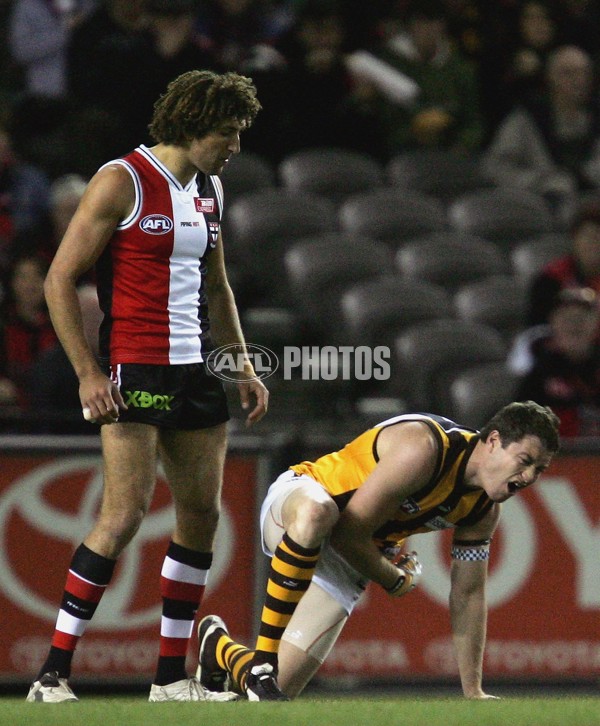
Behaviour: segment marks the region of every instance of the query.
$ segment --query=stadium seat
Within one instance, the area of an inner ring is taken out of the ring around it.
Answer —
[[[243,152],[233,156],[225,167],[221,175],[221,179],[223,183],[226,207],[242,194],[254,192],[266,188],[273,188],[277,186],[276,172],[269,162],[261,156],[253,152]]]
[[[452,315],[451,297],[443,288],[425,281],[406,279],[398,275],[385,275],[359,283],[347,289],[341,299],[340,334],[344,343],[355,345],[386,345],[391,348],[396,337],[404,329],[417,323]]]
[[[510,371],[504,363],[500,361],[476,366],[466,371],[460,373],[450,382],[448,392],[448,403],[444,409],[449,417],[464,425],[479,429],[503,406],[513,401],[518,387],[519,377]]]
[[[535,276],[541,271],[544,266],[553,260],[568,254],[572,248],[571,238],[565,233],[548,233],[521,242],[513,249],[510,256],[513,272],[520,277],[524,284],[528,285]]]
[[[256,345],[265,346],[279,356],[286,345],[301,345],[306,342],[306,334],[297,315],[293,310],[283,307],[250,307],[241,311],[242,326],[246,343]]]
[[[288,295],[285,286],[284,254],[294,240],[305,236],[337,231],[337,220],[335,204],[324,198],[307,192],[297,193],[277,188],[245,194],[241,196],[227,208],[224,223],[224,240],[226,256],[230,250],[242,273],[245,296],[268,306],[288,305]]]
[[[426,234],[448,229],[448,224],[444,207],[440,201],[430,196],[416,192],[395,188],[383,188],[352,195],[339,207],[339,227],[350,234],[365,235],[383,241],[396,248],[405,240]]]
[[[399,248],[396,254],[396,267],[403,276],[424,280],[440,285],[451,291],[467,283],[490,275],[504,273],[509,270],[509,263],[507,258],[494,243],[468,234],[448,231],[435,233],[412,240]]]
[[[324,197],[309,193],[298,193],[279,188],[274,188],[243,194],[226,209],[224,222],[232,245],[237,249],[248,250],[248,246],[257,247],[250,251],[266,251],[272,242],[326,232],[336,231],[338,227],[335,206]]]
[[[519,277],[512,275],[494,275],[466,284],[459,288],[453,298],[454,306],[457,318],[468,321],[483,323],[492,327],[499,331],[508,343],[518,333],[522,331],[526,321],[527,290]]]
[[[451,226],[456,230],[482,237],[499,245],[509,253],[516,244],[533,236],[557,231],[557,224],[545,200],[537,195],[523,190],[504,187],[497,187],[468,193],[457,199],[449,206],[448,215]]]
[[[415,190],[433,196],[447,204],[466,193],[494,186],[494,182],[483,171],[476,156],[468,156],[450,151],[422,149],[402,152],[394,156],[385,167],[390,184],[406,189]]]
[[[373,394],[368,396],[357,397],[354,403],[354,408],[355,414],[360,421],[362,429],[370,428],[387,419],[406,413],[410,413],[407,408],[404,400],[398,397]]]
[[[304,325],[320,340],[331,343],[338,338],[340,323],[340,299],[343,291],[359,281],[378,276],[393,266],[392,251],[384,243],[364,237],[359,238],[340,232],[301,239],[293,243],[285,253],[284,262],[292,305]]]
[[[353,193],[368,191],[383,186],[385,182],[383,166],[374,158],[362,153],[350,150],[334,148],[311,148],[295,152],[285,157],[278,166],[278,176],[281,184],[284,188],[297,192],[307,191],[324,196],[338,204]]]
[[[394,348],[394,364],[392,372],[392,390],[407,401],[414,410],[426,410],[436,413],[444,413],[444,405],[448,399],[448,387],[451,380],[459,373],[484,363],[505,361],[507,347],[500,333],[491,327],[478,323],[448,319],[439,319],[425,322],[407,329],[396,338]]]
[[[339,434],[340,420],[352,422],[353,416],[353,400],[351,390],[352,382],[339,377],[329,380],[321,378],[302,380],[300,370],[296,371],[291,379],[283,378],[282,362],[278,371],[263,381],[270,393],[268,414],[253,429],[256,435],[273,434],[288,438],[297,438],[303,441],[308,434],[320,432],[321,434],[336,427]],[[241,432],[247,431],[244,424],[246,413],[240,409],[237,386],[226,386],[232,416],[236,419],[235,424]]]

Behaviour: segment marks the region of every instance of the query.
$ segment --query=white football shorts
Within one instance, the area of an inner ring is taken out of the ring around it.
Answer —
[[[338,602],[349,615],[364,591],[369,581],[347,563],[326,541],[322,547],[321,554],[312,580]],[[288,496],[299,487],[318,487],[320,495],[324,488],[308,475],[300,475],[291,470],[287,470],[270,486],[261,507],[260,518],[261,539],[263,551],[271,558],[282,538],[284,531],[281,514],[283,504]]]

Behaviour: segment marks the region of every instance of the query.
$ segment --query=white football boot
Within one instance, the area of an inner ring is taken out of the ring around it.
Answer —
[[[239,700],[239,695],[233,692],[228,691],[222,692],[213,692],[208,690],[201,684],[196,677],[184,679],[162,686],[152,684],[148,701],[153,702],[178,701],[182,702],[191,701],[203,701],[224,702]]]
[[[69,686],[66,678],[59,678],[57,671],[46,673],[32,684],[26,699],[27,702],[44,702],[49,703],[76,702],[78,699]]]

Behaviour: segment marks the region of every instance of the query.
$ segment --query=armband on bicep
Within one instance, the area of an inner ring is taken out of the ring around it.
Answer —
[[[484,561],[489,559],[491,538],[484,540],[471,541],[463,540],[456,540],[452,542],[451,555],[453,559],[461,561]]]

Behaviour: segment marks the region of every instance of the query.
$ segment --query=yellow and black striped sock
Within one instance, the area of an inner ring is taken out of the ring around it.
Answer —
[[[228,671],[234,683],[234,688],[245,694],[246,677],[254,652],[243,645],[234,641],[228,635],[223,634],[219,639],[216,645],[215,653],[217,662],[220,667]]]
[[[297,543],[285,532],[283,537],[272,558],[266,594],[256,646],[256,653],[253,660],[258,663],[270,663],[276,668],[280,640],[299,601],[310,585],[320,553],[320,546],[315,548],[305,548]]]

